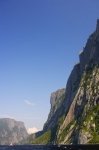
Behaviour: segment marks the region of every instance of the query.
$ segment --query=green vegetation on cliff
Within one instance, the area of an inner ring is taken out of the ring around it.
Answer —
[[[50,129],[40,136],[30,143],[35,144],[53,144],[57,142],[57,133],[61,124],[63,123],[65,116],[61,116],[58,121],[58,122],[54,127]]]
[[[42,135],[34,140],[31,144],[49,144],[50,143],[51,135],[51,131],[50,130],[46,132]]]
[[[92,110],[88,110],[90,111],[88,112],[86,117],[84,121],[82,126],[82,130],[86,133],[90,132],[88,133],[90,133],[89,142],[90,143],[99,143],[99,105],[95,106],[94,106]]]

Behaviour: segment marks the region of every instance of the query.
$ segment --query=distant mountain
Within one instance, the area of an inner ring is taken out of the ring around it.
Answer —
[[[97,24],[96,29],[94,33],[90,35],[86,44],[79,56],[80,58],[80,62],[74,66],[73,70],[72,71],[67,82],[66,89],[66,90],[62,89],[55,92],[51,95],[51,108],[47,121],[44,126],[43,130],[39,136],[35,135],[33,139],[32,138],[31,143],[38,144],[47,144],[51,143],[58,144],[69,144],[71,143],[76,144],[95,143],[99,143],[99,20],[97,20]]]
[[[18,144],[25,140],[28,136],[26,129],[23,122],[17,121],[16,121],[13,119],[6,118],[2,118],[1,120],[0,118],[0,145],[8,145],[12,143],[13,144]]]

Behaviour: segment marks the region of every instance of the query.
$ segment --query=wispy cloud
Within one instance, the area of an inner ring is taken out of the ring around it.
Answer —
[[[32,102],[28,100],[24,100],[25,104],[29,106],[33,106],[36,105]]]

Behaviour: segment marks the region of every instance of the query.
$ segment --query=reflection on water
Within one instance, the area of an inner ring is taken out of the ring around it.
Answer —
[[[99,150],[99,144],[95,145],[95,144],[91,145],[21,145],[7,146],[0,146],[0,150]]]

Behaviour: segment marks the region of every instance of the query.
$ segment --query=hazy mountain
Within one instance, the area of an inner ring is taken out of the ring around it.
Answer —
[[[0,118],[0,145],[8,145],[12,143],[13,144],[18,144],[25,140],[26,139],[28,135],[25,127],[23,122],[17,121],[16,121],[13,119],[6,118],[2,118],[1,120]]]

